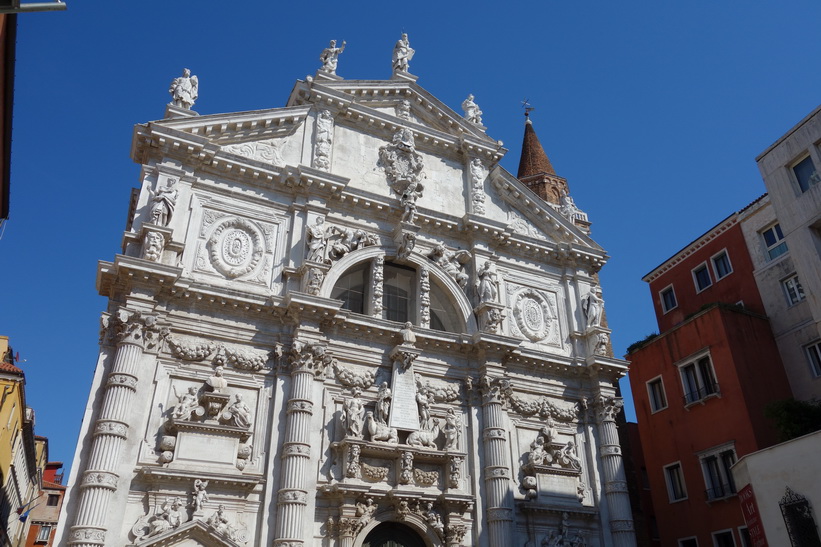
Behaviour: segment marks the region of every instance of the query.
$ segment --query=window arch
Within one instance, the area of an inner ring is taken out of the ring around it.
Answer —
[[[452,333],[463,333],[468,331],[468,325],[460,306],[451,294],[452,290],[445,286],[420,264],[394,263],[378,257],[356,263],[338,275],[329,296],[343,302],[342,307],[355,313],[366,314],[401,323],[410,322],[414,325]],[[381,290],[381,298],[376,294]]]

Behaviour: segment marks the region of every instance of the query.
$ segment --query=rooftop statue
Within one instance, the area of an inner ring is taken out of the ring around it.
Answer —
[[[474,94],[469,94],[467,98],[463,102],[461,106],[464,112],[464,119],[469,122],[474,124],[481,125],[482,123],[482,115],[483,113],[474,101]]]
[[[343,40],[341,47],[336,48],[336,40],[331,40],[328,47],[323,50],[320,56],[320,60],[322,63],[321,71],[331,74],[336,74],[336,72],[338,61],[338,57],[344,50],[347,43]]]
[[[393,50],[392,67],[394,72],[409,72],[409,63],[413,58],[415,51],[414,49],[410,47],[408,37],[406,33],[403,33],[401,37],[397,42]]]
[[[182,76],[174,79],[171,84],[169,92],[172,96],[172,105],[186,109],[191,109],[198,97],[198,80],[197,76],[191,76],[190,69],[185,68]]]

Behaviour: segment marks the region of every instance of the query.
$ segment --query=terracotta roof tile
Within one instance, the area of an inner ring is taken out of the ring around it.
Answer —
[[[12,364],[4,361],[0,361],[0,371],[5,372],[13,373],[23,375],[24,371]]]

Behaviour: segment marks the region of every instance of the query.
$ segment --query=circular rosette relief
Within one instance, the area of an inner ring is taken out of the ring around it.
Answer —
[[[214,268],[227,277],[233,279],[254,271],[262,260],[265,250],[264,239],[260,230],[253,224],[246,220],[238,218],[230,218],[219,223],[214,230],[208,242],[208,250],[211,263]]]
[[[513,313],[517,326],[524,336],[534,342],[541,341],[548,337],[553,326],[554,319],[551,314],[548,300],[540,293],[533,289],[526,289],[516,295],[513,309]]]

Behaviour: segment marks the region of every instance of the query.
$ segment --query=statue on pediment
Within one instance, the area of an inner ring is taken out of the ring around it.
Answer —
[[[331,74],[336,74],[336,70],[337,68],[339,55],[345,50],[346,42],[343,40],[341,47],[336,47],[336,40],[331,40],[328,47],[323,50],[320,56],[320,60],[322,63],[321,71]]]
[[[463,102],[461,106],[464,112],[464,119],[470,123],[478,125],[482,125],[482,115],[483,113],[474,101],[474,94],[469,94],[467,98]]]
[[[190,69],[185,68],[182,76],[174,79],[170,85],[169,92],[172,96],[172,104],[178,107],[190,110],[198,97],[198,77],[191,75]]]
[[[392,67],[394,72],[409,72],[409,63],[413,58],[415,51],[409,44],[408,35],[404,32],[395,45],[392,58]]]

